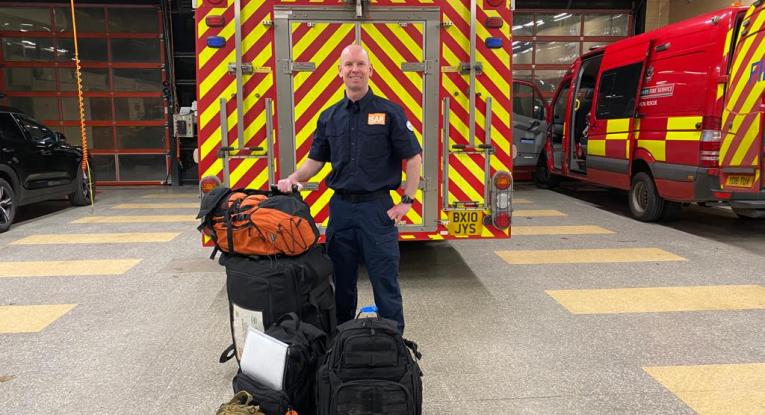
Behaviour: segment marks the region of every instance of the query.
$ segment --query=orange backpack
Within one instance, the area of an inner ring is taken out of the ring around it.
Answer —
[[[266,191],[247,189],[231,190],[220,186],[204,196],[197,219],[204,219],[198,229],[211,238],[217,249],[227,253],[248,256],[286,255],[291,256],[300,255],[316,244],[319,237],[319,232],[307,206],[298,192],[283,194],[276,191]]]

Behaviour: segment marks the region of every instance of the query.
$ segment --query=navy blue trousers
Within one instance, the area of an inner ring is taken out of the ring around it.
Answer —
[[[335,295],[338,324],[355,318],[357,307],[357,282],[359,266],[363,262],[366,267],[373,290],[375,302],[381,317],[396,321],[402,335],[404,330],[404,319],[401,293],[398,280],[400,255],[398,243],[398,230],[394,223],[387,215],[387,210],[394,206],[390,195],[368,201],[352,202],[334,194],[330,202],[329,211],[330,218],[326,234],[326,247],[334,268]]]

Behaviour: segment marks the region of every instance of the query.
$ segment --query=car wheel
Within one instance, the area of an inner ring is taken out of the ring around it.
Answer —
[[[556,187],[559,183],[559,179],[551,174],[548,168],[547,163],[546,157],[543,152],[539,157],[538,162],[535,169],[533,173],[533,180],[536,186],[543,189],[548,189]]]
[[[629,194],[629,205],[631,213],[635,219],[646,222],[653,222],[658,220],[662,215],[664,208],[665,200],[659,196],[652,178],[648,173],[640,172],[633,177],[632,184]]]
[[[17,204],[16,203],[15,195],[11,186],[6,180],[0,178],[0,233],[7,231],[13,222],[15,216]]]
[[[78,168],[77,177],[75,181],[75,190],[69,195],[69,199],[72,205],[77,206],[83,206],[91,204],[91,195],[95,196],[95,180],[92,176],[91,172],[89,181],[88,173],[83,172],[82,168]],[[88,168],[88,172],[90,172],[90,168]],[[88,187],[92,185],[92,189]]]

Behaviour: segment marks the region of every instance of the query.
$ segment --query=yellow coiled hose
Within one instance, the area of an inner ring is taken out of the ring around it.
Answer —
[[[81,139],[82,151],[82,158],[81,167],[83,174],[87,179],[87,183],[91,204],[91,210],[92,212],[94,202],[93,191],[92,176],[90,173],[90,167],[88,161],[88,149],[85,125],[85,112],[82,86],[81,69],[79,56],[77,31],[74,0],[70,0],[73,35],[75,66],[76,79],[77,83],[78,100],[80,120]]]

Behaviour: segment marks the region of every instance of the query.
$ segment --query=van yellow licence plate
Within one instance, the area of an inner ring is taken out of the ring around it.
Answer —
[[[451,236],[466,236],[481,235],[483,228],[483,222],[484,212],[480,210],[451,210],[449,213],[449,222],[446,228]]]
[[[752,175],[729,175],[726,179],[726,185],[736,187],[744,187],[748,188],[752,186],[754,182],[755,177]]]

